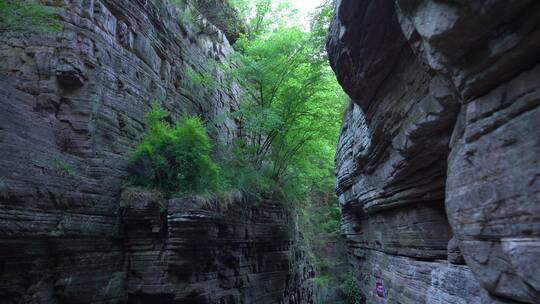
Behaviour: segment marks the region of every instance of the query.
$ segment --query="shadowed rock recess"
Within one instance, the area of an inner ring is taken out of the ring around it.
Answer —
[[[342,229],[347,239],[350,260],[366,303],[540,303],[540,97],[540,2],[536,1],[364,0],[340,0],[332,23],[327,47],[331,63],[339,81],[353,101],[345,116],[336,158],[337,191],[342,209]]]
[[[128,151],[138,143],[144,130],[144,116],[150,109],[151,101],[156,100],[172,113],[172,120],[187,114],[200,114],[209,123],[210,136],[228,143],[238,135],[234,120],[212,118],[238,107],[240,86],[234,83],[224,90],[207,90],[189,76],[195,73],[213,73],[216,80],[223,78],[219,71],[207,70],[211,61],[222,61],[232,50],[224,34],[205,19],[199,18],[191,23],[180,21],[176,7],[163,0],[61,0],[45,2],[62,7],[59,18],[65,29],[57,33],[10,30],[0,32],[0,303],[312,303],[311,279],[313,272],[305,260],[291,216],[278,202],[261,202],[260,206],[238,194],[217,198],[191,198],[168,200],[156,193],[123,187],[127,179]]]

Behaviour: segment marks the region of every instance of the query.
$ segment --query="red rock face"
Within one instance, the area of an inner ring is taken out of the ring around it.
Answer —
[[[233,50],[222,33],[206,21],[198,25],[179,23],[176,8],[165,1],[113,0],[71,1],[52,1],[65,4],[59,18],[65,29],[59,33],[37,33],[3,30],[0,38],[0,303],[112,303],[125,302],[196,303],[181,291],[192,284],[203,291],[196,293],[198,303],[231,303],[240,298],[272,304],[291,297],[293,303],[309,302],[310,287],[302,285],[309,272],[301,269],[301,252],[293,250],[294,234],[280,234],[270,239],[256,239],[261,233],[252,233],[233,245],[225,245],[223,241],[230,229],[258,221],[270,221],[271,228],[286,230],[290,227],[283,210],[272,209],[269,216],[236,218],[215,212],[207,217],[196,215],[188,221],[192,234],[177,234],[176,222],[152,208],[124,213],[118,200],[127,177],[128,151],[138,143],[144,129],[144,116],[150,109],[151,102],[157,100],[172,113],[172,120],[186,114],[199,114],[207,122],[212,138],[230,142],[236,135],[236,125],[231,119],[214,123],[216,117],[237,106],[239,85],[234,83],[228,90],[209,90],[189,78],[190,73],[207,73],[209,62],[222,60]],[[204,240],[202,234],[223,231]],[[220,288],[214,295],[208,292],[210,287]],[[275,284],[266,290],[259,284]]]
[[[540,137],[536,135],[540,118],[538,89],[540,85],[538,45],[540,41],[540,7],[537,1],[418,1],[362,1],[339,0],[336,15],[331,27],[328,48],[332,65],[343,87],[355,103],[346,114],[336,157],[337,191],[342,205],[343,224],[358,279],[368,303],[378,303],[377,280],[383,279],[388,303],[469,303],[506,301],[520,303],[537,303],[540,299],[540,285],[533,269],[539,269],[540,219],[540,186],[536,181],[540,173]]]

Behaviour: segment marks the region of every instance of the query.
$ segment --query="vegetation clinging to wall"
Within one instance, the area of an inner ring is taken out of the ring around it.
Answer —
[[[61,8],[40,4],[40,2],[35,0],[0,0],[0,31],[13,30],[28,30],[33,31],[56,32],[62,31],[63,27],[62,23],[58,20],[58,13],[60,12]]]
[[[182,194],[212,192],[219,191],[219,182],[220,170],[211,157],[212,146],[208,137],[204,126],[198,117],[186,117],[174,125],[170,124],[165,120],[169,113],[162,108],[155,102],[152,109],[146,116],[147,129],[141,142],[131,154],[131,161],[132,183],[137,186],[150,187],[156,188],[170,194]]]
[[[347,304],[359,304],[363,303],[364,299],[362,296],[360,289],[352,273],[349,273],[346,278],[343,284],[343,288],[345,292],[347,300]]]
[[[340,113],[344,99],[344,95],[328,66],[328,62],[321,45],[323,30],[306,31],[299,22],[294,9],[284,1],[277,5],[268,0],[255,1],[243,1],[247,7],[240,7],[240,11],[247,11],[249,34],[241,37],[234,46],[237,51],[226,66],[229,76],[239,80],[245,88],[241,106],[231,114],[239,124],[243,138],[245,156],[257,170],[263,172],[278,185],[281,192],[287,195],[287,201],[306,201],[311,191],[333,192],[333,175],[332,171],[336,143],[340,126]],[[326,26],[327,18],[317,18],[312,25],[313,29]]]

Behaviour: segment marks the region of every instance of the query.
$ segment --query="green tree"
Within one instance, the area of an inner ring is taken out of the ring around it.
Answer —
[[[332,1],[328,1],[313,14],[310,28],[307,32],[300,24],[291,20],[299,20],[287,4],[254,0],[242,10],[248,11],[250,34],[240,38],[234,46],[238,53],[226,67],[233,67],[227,73],[244,85],[244,97],[239,109],[232,114],[240,126],[242,137],[240,149],[247,160],[265,179],[271,190],[286,201],[293,203],[292,208],[298,216],[298,225],[303,234],[310,261],[315,267],[317,274],[315,281],[322,286],[345,289],[349,303],[356,303],[360,300],[358,288],[352,280],[341,286],[345,273],[335,273],[335,269],[344,265],[343,256],[329,258],[323,249],[342,241],[340,233],[340,212],[338,203],[333,193],[334,183],[333,169],[336,145],[341,123],[342,113],[346,98],[328,64],[328,60],[324,45],[327,31],[332,15]],[[279,20],[271,25],[270,20]]]
[[[198,117],[186,117],[172,127],[166,120],[169,114],[155,102],[152,109],[146,116],[147,129],[141,142],[131,154],[131,161],[132,183],[137,186],[158,188],[169,194],[181,194],[215,192],[220,189],[220,169],[210,157],[212,147],[203,124]]]
[[[328,9],[321,10],[312,24],[316,31],[304,31],[301,25],[290,20],[299,20],[293,17],[296,12],[285,1],[275,5],[269,0],[254,0],[248,5],[251,34],[240,38],[235,45],[237,52],[233,59],[235,63],[231,74],[245,86],[245,97],[237,112],[233,113],[234,118],[239,122],[242,134],[245,154],[256,169],[266,174],[279,185],[281,192],[304,199],[308,193],[315,190],[328,191],[333,185],[332,169],[336,142],[340,126],[340,117],[344,96],[328,66],[327,59],[322,49],[322,29],[330,18],[320,17],[321,13],[328,14]],[[271,19],[279,21],[270,24]]]
[[[270,0],[229,0],[229,2],[236,10],[240,18],[243,19],[247,27],[247,37],[252,39],[270,31],[282,27],[287,24],[296,17],[297,11],[293,9],[289,2],[283,0],[278,2]]]

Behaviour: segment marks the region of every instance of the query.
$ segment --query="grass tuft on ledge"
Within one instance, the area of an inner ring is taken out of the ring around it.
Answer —
[[[60,32],[63,30],[63,26],[58,17],[58,14],[62,9],[58,7],[54,7],[42,4],[38,1],[34,0],[0,0],[0,31],[20,30],[44,32]]]

